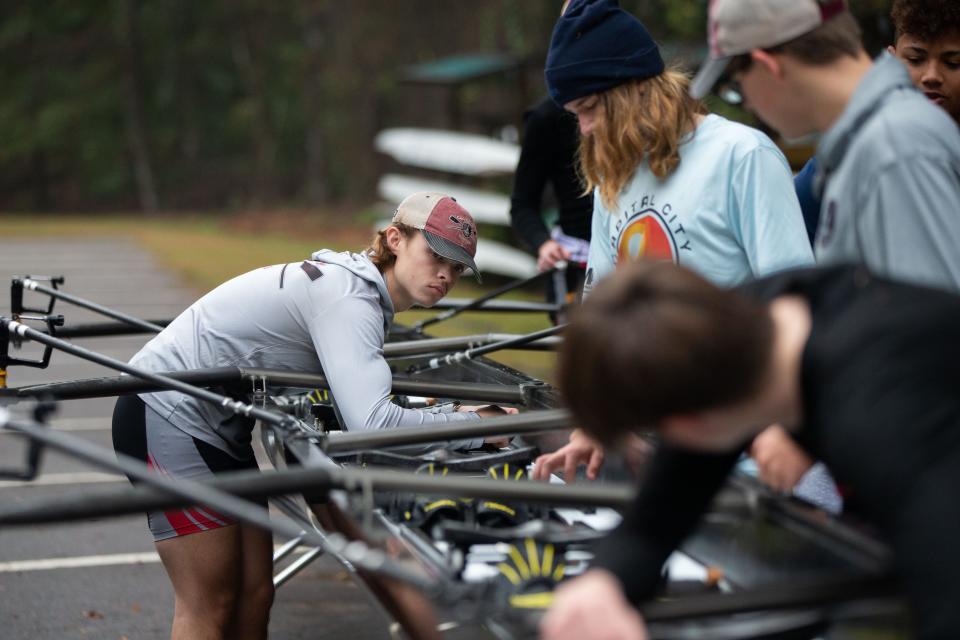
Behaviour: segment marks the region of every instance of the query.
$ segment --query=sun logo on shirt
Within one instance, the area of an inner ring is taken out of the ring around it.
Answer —
[[[620,234],[617,245],[617,263],[635,261],[640,259],[670,261],[676,262],[676,250],[675,243],[667,227],[659,214],[651,209],[642,212],[627,222]]]

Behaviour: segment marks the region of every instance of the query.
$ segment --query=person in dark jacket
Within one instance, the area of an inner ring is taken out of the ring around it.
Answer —
[[[693,272],[673,264],[647,262],[627,265],[595,288],[566,331],[559,362],[560,388],[576,419],[589,436],[610,445],[639,428],[656,430],[662,442],[649,464],[636,501],[619,527],[599,546],[592,569],[559,589],[541,628],[544,638],[645,637],[642,621],[630,603],[651,597],[668,555],[688,536],[746,447],[766,425],[778,422],[807,453],[824,462],[837,480],[856,495],[859,515],[872,523],[891,546],[897,571],[921,639],[960,637],[960,583],[955,579],[960,563],[960,502],[952,488],[960,485],[960,321],[960,296],[936,289],[894,282],[870,275],[864,267],[844,266],[785,272],[730,290],[720,289]]]
[[[523,242],[537,257],[537,269],[542,272],[566,261],[566,279],[558,286],[552,278],[547,284],[547,297],[550,302],[574,302],[583,284],[590,238],[593,201],[579,177],[577,169],[577,152],[579,141],[576,118],[547,97],[525,113],[521,153],[515,174],[510,210],[512,227]],[[557,207],[556,227],[549,229],[546,221],[545,190],[550,185]]]

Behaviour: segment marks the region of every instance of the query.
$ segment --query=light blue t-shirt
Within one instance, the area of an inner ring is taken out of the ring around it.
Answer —
[[[669,260],[693,269],[717,285],[728,287],[784,269],[813,266],[814,262],[787,159],[764,133],[712,114],[705,117],[692,136],[681,144],[679,166],[664,180],[657,179],[645,166],[638,169],[621,193],[614,209],[605,207],[598,190],[595,194],[591,242],[584,296],[621,261],[641,259]]]

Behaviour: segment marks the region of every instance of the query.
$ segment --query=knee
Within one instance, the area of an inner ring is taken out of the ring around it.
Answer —
[[[189,623],[190,627],[215,629],[221,632],[227,628],[233,619],[237,610],[241,606],[239,594],[231,590],[208,592],[201,598],[176,598],[175,609],[175,617]]]
[[[233,617],[237,609],[242,606],[241,600],[242,594],[236,589],[231,589],[227,588],[214,591],[208,594],[200,604],[202,606],[207,609],[208,614],[217,619],[227,621]]]

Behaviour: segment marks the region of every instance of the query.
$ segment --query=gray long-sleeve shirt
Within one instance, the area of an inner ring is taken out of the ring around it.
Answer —
[[[322,250],[314,254],[311,261],[266,267],[243,274],[223,284],[194,303],[131,359],[131,364],[152,371],[175,371],[228,366],[271,368],[325,374],[346,428],[353,431],[476,419],[477,413],[465,412],[441,414],[405,409],[390,401],[392,376],[382,350],[386,333],[395,313],[382,275],[366,255]],[[191,435],[236,456],[246,449],[252,424],[235,419],[218,407],[172,391],[142,395],[144,401],[172,424]],[[459,445],[480,444],[482,440]]]
[[[894,56],[881,56],[862,80],[838,121],[824,136],[817,149],[818,172],[814,183],[823,187],[823,201],[815,248],[818,264],[853,262],[864,263],[872,272],[886,277],[960,292],[960,130],[944,110],[929,102],[913,85],[905,67]]]

